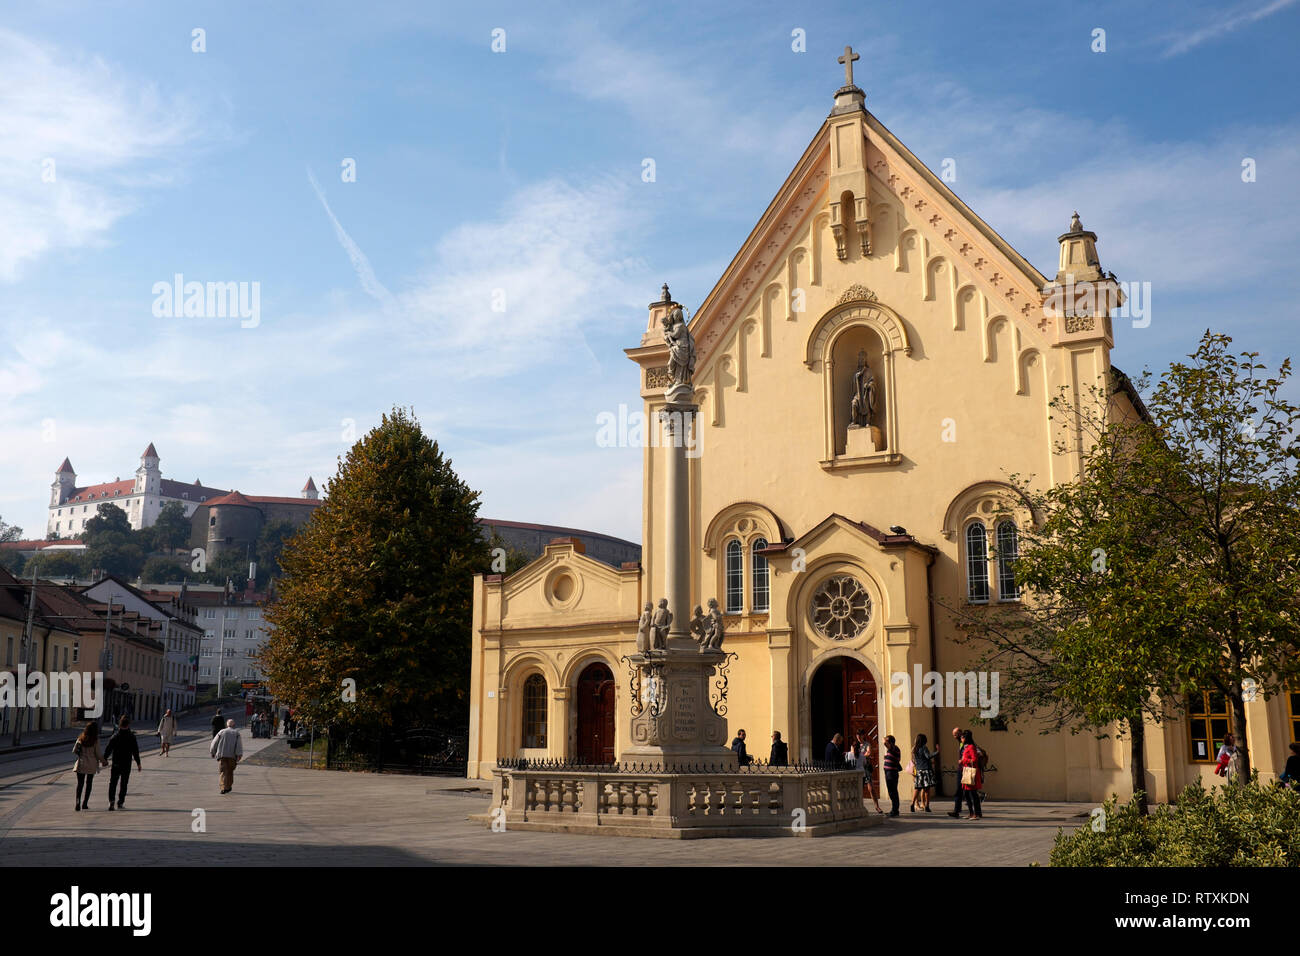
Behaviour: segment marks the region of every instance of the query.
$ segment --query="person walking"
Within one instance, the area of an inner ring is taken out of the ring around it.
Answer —
[[[226,725],[226,720],[222,717],[221,708],[218,707],[211,721],[212,735],[215,738]]]
[[[965,819],[972,820],[981,819],[980,793],[983,782],[983,772],[979,751],[974,741],[972,732],[968,729],[963,731],[961,736],[962,746],[960,762],[962,768],[961,787],[970,813]]]
[[[225,794],[233,790],[233,779],[235,768],[243,754],[242,739],[233,719],[229,719],[224,729],[214,736],[210,745],[210,755],[217,760],[219,765],[220,793]]]
[[[74,767],[77,781],[75,810],[89,809],[89,802],[93,781],[93,777],[97,770],[106,763],[100,751],[99,742],[100,727],[97,720],[90,720],[74,744],[73,751],[76,756]]]
[[[888,816],[895,817],[899,816],[899,810],[900,802],[898,790],[898,782],[901,771],[901,751],[892,735],[887,735],[884,740],[883,768],[886,788],[891,802],[891,810]]]
[[[745,743],[746,733],[745,729],[740,729],[731,744],[731,749],[737,756],[739,766],[743,767],[749,765],[752,761],[752,757],[748,755]]]
[[[933,759],[937,756],[937,752],[931,753],[928,748],[928,739],[925,734],[917,734],[911,754],[913,781],[913,793],[911,810],[915,812],[919,801],[924,812],[931,812],[930,801],[930,790],[934,784]]]
[[[109,811],[113,810],[116,795],[116,808],[123,808],[131,771],[131,763],[133,759],[137,770],[141,769],[138,741],[135,734],[130,728],[130,719],[125,716],[120,720],[118,729],[110,739],[104,751],[104,758],[111,761],[109,792]]]
[[[162,756],[167,756],[171,745],[176,735],[176,720],[170,708],[168,708],[160,720],[156,733],[160,738],[160,751]]]
[[[772,735],[772,742],[768,765],[776,767],[783,767],[788,765],[788,745],[782,740],[780,731],[774,731]]]
[[[957,779],[955,783],[955,788],[953,809],[947,815],[954,818],[959,818],[965,801],[964,792],[960,781],[961,773],[959,766]],[[957,746],[959,765],[962,750],[961,729],[955,726],[950,733]]]

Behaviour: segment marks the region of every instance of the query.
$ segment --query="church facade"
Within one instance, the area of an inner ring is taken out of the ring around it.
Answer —
[[[1094,236],[1075,218],[1060,239],[1056,277],[1044,276],[970,209],[866,109],[846,49],[846,79],[827,118],[745,242],[689,323],[695,346],[694,400],[700,407],[688,458],[691,606],[716,598],[724,616],[729,664],[713,691],[733,733],[746,728],[751,752],[765,758],[773,730],[788,742],[792,759],[818,760],[832,734],[864,730],[876,748],[887,733],[907,752],[919,732],[940,745],[945,794],[958,778],[951,727],[971,727],[993,761],[985,789],[1000,797],[1092,801],[1131,793],[1126,740],[1041,733],[1031,721],[1006,722],[997,715],[993,675],[976,675],[943,607],[1019,600],[1011,568],[1021,528],[1036,520],[1007,478],[1019,474],[1044,487],[1076,476],[1083,448],[1049,416],[1049,400],[1062,391],[1076,404],[1103,395],[1112,416],[1145,415],[1126,378],[1111,366],[1112,312],[1122,301],[1117,280],[1100,269]],[[667,592],[667,447],[649,442],[643,453],[642,562],[613,567],[591,559],[573,539],[556,539],[538,559],[511,576],[480,575],[474,583],[469,774],[487,778],[500,757],[610,762],[631,747],[630,676],[624,657],[636,653],[638,617]],[[1211,782],[1216,741],[1227,728],[1226,706],[1207,697],[1186,719],[1147,727],[1148,793],[1164,801],[1197,776]],[[657,421],[671,377],[664,318],[677,307],[666,287],[650,308],[643,336],[625,351],[637,369],[646,422]],[[1280,770],[1297,725],[1286,696],[1250,703],[1251,752],[1265,778]],[[895,680],[945,674],[947,695],[936,701]]]

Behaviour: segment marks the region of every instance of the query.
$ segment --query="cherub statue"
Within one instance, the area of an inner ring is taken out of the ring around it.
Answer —
[[[698,605],[694,608],[692,620],[690,621],[689,628],[693,639],[698,643],[703,641],[707,624],[708,623],[703,614],[703,608]]]

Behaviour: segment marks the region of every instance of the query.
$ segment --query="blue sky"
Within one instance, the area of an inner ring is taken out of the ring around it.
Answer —
[[[409,405],[497,518],[571,525],[639,539],[640,451],[596,447],[596,415],[638,402],[636,371],[621,350],[636,343],[662,281],[689,307],[699,305],[829,111],[846,42],[862,54],[855,73],[872,112],[933,169],[954,158],[957,193],[1045,274],[1054,274],[1058,236],[1075,208],[1098,237],[1103,267],[1153,288],[1150,327],[1116,326],[1115,364],[1134,373],[1189,353],[1206,326],[1226,331],[1274,366],[1299,343],[1293,233],[1300,216],[1299,1],[1089,4],[652,4],[438,4],[52,3],[8,7],[0,37],[0,514],[40,537],[53,470],[69,455],[83,483],[130,476],[146,443],[156,442],[165,476],[258,494],[295,495],[309,473],[322,486],[346,448],[349,421],[359,436],[394,404]],[[260,283],[260,321],[154,316],[152,287],[179,272],[188,280]],[[1256,182],[1241,181],[1245,157],[1256,160]],[[806,31],[806,53],[792,51],[792,30]],[[655,182],[641,181],[645,157],[656,160]],[[205,30],[206,52],[192,51],[194,28]],[[1105,53],[1092,52],[1094,29],[1105,30]],[[505,30],[505,52],[492,52],[493,30]],[[347,158],[356,161],[356,182],[340,179]]]

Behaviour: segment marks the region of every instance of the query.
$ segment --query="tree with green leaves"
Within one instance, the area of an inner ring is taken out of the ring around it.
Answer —
[[[373,730],[416,723],[464,722],[468,698],[472,576],[488,569],[488,548],[476,523],[479,501],[410,412],[397,407],[351,449],[328,485],[326,499],[283,551],[279,601],[268,610],[267,619],[274,629],[260,658],[273,692],[319,724]]]
[[[1042,723],[1042,732],[1088,730],[1101,737],[1114,724],[1129,740],[1132,786],[1143,813],[1146,809],[1145,721],[1159,722],[1168,715],[1164,701],[1187,686],[1179,662],[1187,652],[1176,619],[1177,591],[1168,587],[1169,568],[1178,562],[1177,539],[1166,533],[1157,501],[1142,492],[1138,472],[1148,456],[1162,454],[1156,432],[1144,421],[1113,416],[1108,395],[1098,390],[1077,406],[1064,393],[1051,401],[1052,418],[1067,423],[1066,436],[1056,447],[1057,455],[1068,455],[1079,441],[1085,453],[1079,478],[1043,490],[1019,475],[1010,478],[1034,520],[1022,523],[1013,571],[1023,599],[1018,604],[947,605],[966,641],[974,641],[982,652],[977,667],[1002,673],[1000,707],[1011,716],[1029,716]]]
[[[285,544],[297,533],[298,527],[294,522],[284,519],[271,519],[262,526],[256,545],[257,577],[260,584],[264,584],[273,577],[279,577],[282,573],[280,564]]]
[[[1201,690],[1216,690],[1229,700],[1245,777],[1250,773],[1245,703],[1257,695],[1272,696],[1300,676],[1300,407],[1284,398],[1291,369],[1288,358],[1272,373],[1255,352],[1231,353],[1231,337],[1206,331],[1189,362],[1174,363],[1158,383],[1147,402],[1165,453],[1147,458],[1140,482],[1158,504],[1162,523],[1177,543],[1178,558],[1164,582],[1179,595],[1177,620],[1197,654],[1185,664]]]
[[[0,543],[7,543],[22,540],[23,528],[13,525],[7,524],[0,517]]]
[[[1113,721],[1129,729],[1135,793],[1144,789],[1143,717],[1156,721],[1184,706],[1186,695],[1214,689],[1229,699],[1247,774],[1245,701],[1253,695],[1277,693],[1300,672],[1300,491],[1296,433],[1300,410],[1282,397],[1290,360],[1271,376],[1254,353],[1228,354],[1229,337],[1206,332],[1189,363],[1174,363],[1152,391],[1141,422],[1111,420],[1109,401],[1075,408],[1057,398],[1052,416],[1065,415],[1085,451],[1081,477],[1041,492],[1013,478],[1042,520],[1023,532],[1014,574],[1026,591],[1022,607],[950,607],[961,628],[984,648],[980,665],[1010,671],[1001,702],[1010,713],[1046,716],[1050,726],[1100,730]]]
[[[176,549],[186,546],[191,539],[192,529],[191,519],[185,515],[184,505],[178,501],[170,501],[164,504],[150,529],[155,548],[174,554]]]
[[[138,575],[145,561],[146,549],[141,536],[131,526],[124,510],[110,503],[103,503],[98,506],[95,516],[87,520],[82,537],[90,565],[107,573],[127,577],[134,577]]]

